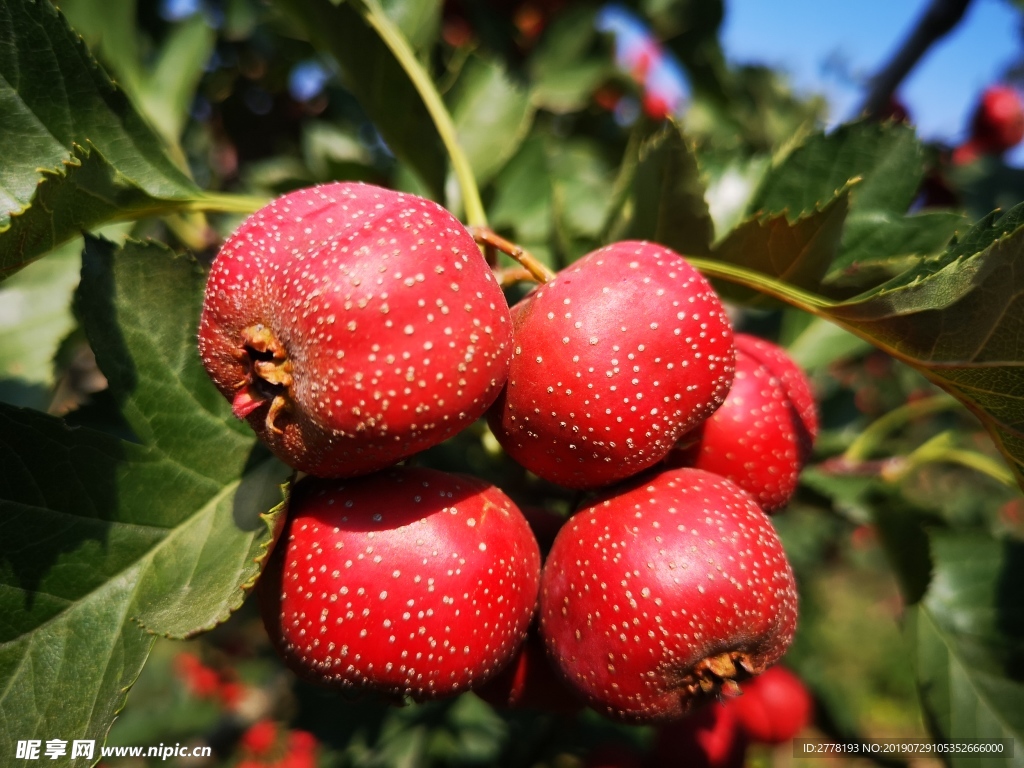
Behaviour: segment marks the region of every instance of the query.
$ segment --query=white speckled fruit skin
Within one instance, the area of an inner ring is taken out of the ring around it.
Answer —
[[[571,488],[597,488],[630,476],[661,461],[681,435],[709,416],[723,402],[733,379],[734,355],[731,324],[719,300],[707,281],[677,253],[653,243],[624,241],[603,248],[580,259],[513,307],[514,346],[507,386],[488,414],[489,425],[500,443],[517,462],[544,479]]]
[[[762,670],[780,659],[791,643],[797,620],[797,594],[792,572],[772,523],[751,496],[726,479],[695,469],[677,469],[646,476],[606,493],[571,518],[559,533],[543,568],[539,618],[548,651],[567,679],[596,710],[616,720],[635,723],[659,722],[681,717],[708,697],[692,679],[697,662],[726,653],[740,653],[752,670]]]
[[[796,491],[807,448],[808,435],[800,416],[779,379],[765,366],[738,346],[736,352],[736,370],[733,385],[723,405],[708,419],[680,441],[687,447],[672,449],[665,461],[667,467],[695,467],[726,477],[754,496],[765,512],[771,514],[784,508]]]
[[[289,406],[276,419],[280,435],[266,426],[268,406],[259,407],[246,417],[258,435],[286,464],[321,477],[347,477],[375,471],[446,439],[480,417],[497,396],[506,379],[511,349],[511,321],[506,300],[471,235],[448,211],[427,199],[367,185],[336,183],[289,193],[253,215],[228,239],[211,267],[200,325],[199,348],[204,366],[221,392],[231,401],[247,372],[238,357],[243,329],[263,323],[286,349],[294,371]]]
[[[268,633],[285,662],[302,677],[324,685],[422,700],[454,695],[488,680],[510,661],[524,639],[536,606],[540,568],[540,552],[524,516],[500,490],[479,479],[420,468],[397,467],[369,476],[347,480],[304,479],[295,485],[290,499],[288,523],[259,583],[260,606]]]

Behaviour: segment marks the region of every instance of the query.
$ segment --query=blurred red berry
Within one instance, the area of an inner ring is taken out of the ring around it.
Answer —
[[[1004,85],[994,85],[985,89],[972,117],[970,137],[965,142],[954,150],[952,160],[954,164],[966,164],[983,155],[999,155],[1024,140],[1024,107],[1020,96],[1014,88]]]
[[[657,729],[652,766],[667,768],[671,766],[686,766],[690,768],[743,768],[747,746],[747,739],[731,706],[715,701],[680,721],[661,726]]]
[[[277,742],[278,734],[278,727],[275,722],[267,719],[257,721],[245,731],[240,740],[240,746],[254,756],[260,756],[269,753]]]
[[[217,671],[203,664],[198,657],[190,653],[183,653],[178,655],[175,664],[179,678],[183,681],[188,692],[198,698],[209,698],[217,695],[221,682],[220,677]]]
[[[813,698],[799,677],[784,667],[775,666],[741,685],[742,695],[730,701],[729,705],[735,712],[741,728],[752,741],[769,744],[781,744],[794,738],[810,724],[813,716]]]
[[[655,120],[661,120],[666,118],[671,114],[671,110],[667,101],[663,97],[650,92],[644,94],[642,105],[644,112],[651,118]]]

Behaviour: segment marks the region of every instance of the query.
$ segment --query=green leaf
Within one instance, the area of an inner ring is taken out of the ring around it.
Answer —
[[[1010,463],[1020,485],[1024,486],[1024,408],[1021,403],[1024,350],[1019,322],[1024,315],[1024,226],[1024,206],[1020,206],[996,221],[984,220],[938,258],[921,260],[914,268],[867,295],[825,308],[826,315],[921,371],[927,377],[966,404],[983,422]]]
[[[383,10],[393,21],[415,50],[427,53],[436,39],[441,23],[443,0],[381,0],[380,4]]]
[[[101,741],[146,659],[155,633],[181,638],[214,626],[239,607],[255,580],[280,517],[280,506],[261,520],[281,499],[280,485],[288,472],[258,447],[252,434],[239,424],[201,369],[194,342],[204,279],[196,264],[155,245],[131,244],[118,251],[106,241],[88,239],[76,306],[100,365],[139,442],[128,442],[31,411],[0,407],[0,570],[0,675],[6,682],[0,693],[0,751],[12,755],[17,738],[43,733]]]
[[[791,219],[819,208],[834,197],[852,179],[859,177],[860,181],[853,194],[852,209],[878,209],[903,213],[912,201],[923,174],[923,151],[911,128],[903,125],[860,122],[843,125],[830,134],[815,134],[793,149],[769,172],[748,208],[748,212],[787,213]]]
[[[516,152],[529,131],[534,115],[534,109],[525,90],[512,81],[502,65],[494,61],[474,57],[469,60],[461,74],[449,103],[459,140],[467,156],[478,183],[482,185],[491,179]]]
[[[25,382],[40,384],[49,389],[53,382],[53,359],[63,338],[74,328],[75,322],[70,309],[70,300],[79,281],[81,241],[77,240],[66,244],[49,258],[32,265],[0,285],[0,379],[16,378]]]
[[[929,538],[935,574],[922,602],[907,611],[905,634],[911,649],[922,700],[932,726],[941,740],[983,738],[1015,739],[1017,746],[1024,735],[1024,686],[1019,673],[1024,656],[1024,607],[1019,598],[1019,585],[1024,569],[1024,544],[953,531],[932,533]],[[1024,759],[1018,752],[1013,758],[970,759],[953,755],[951,765],[1020,765]]]
[[[714,257],[728,263],[738,265],[798,287],[812,289],[818,286],[837,253],[849,205],[849,188],[844,188],[823,206],[792,221],[784,214],[755,217],[742,223],[726,236],[714,249]],[[724,289],[726,294],[749,303],[753,301],[748,290]]]
[[[628,234],[629,238],[654,240],[685,255],[706,255],[710,253],[714,234],[714,227],[704,196],[704,190],[693,149],[677,124],[669,122],[652,137],[640,145],[637,165],[633,181],[633,212]]]
[[[138,96],[141,109],[170,146],[176,146],[184,129],[199,82],[213,51],[216,35],[202,14],[197,14],[188,20],[175,26],[164,41],[154,66],[139,86]]]
[[[384,14],[375,0],[353,0],[336,4],[328,0],[280,0],[276,5],[284,10],[301,28],[315,46],[333,56],[341,68],[346,86],[352,91],[393,153],[416,171],[436,199],[442,199],[447,163],[439,133],[414,85],[398,60],[367,20],[371,13]]]
[[[751,288],[837,323],[921,372],[925,377],[960,400],[981,420],[1012,469],[1019,485],[1024,489],[1024,413],[1021,369],[1024,365],[1024,343],[1021,325],[1024,309],[1024,203],[1001,217],[990,215],[939,256],[919,260],[913,268],[876,289],[848,301],[834,302],[750,270],[701,258],[694,263],[706,274]]]
[[[934,255],[944,250],[957,230],[964,226],[966,220],[961,213],[950,211],[931,211],[907,217],[888,211],[876,209],[868,211],[858,210],[849,215],[843,235],[840,255],[833,263],[825,280],[826,286],[867,288],[876,285],[904,271],[920,257]]]
[[[0,146],[5,147],[0,163],[0,277],[10,274],[62,242],[111,219],[174,211],[201,197],[198,189],[169,159],[158,138],[91,57],[81,41],[46,0],[10,0],[0,6],[0,101],[3,105],[3,117],[0,121]]]
[[[581,7],[571,9],[557,16],[545,31],[537,48],[528,61],[532,85],[532,98],[536,105],[557,114],[565,114],[580,110],[589,104],[596,89],[615,74],[614,65],[603,51],[594,51],[597,34],[594,24],[594,9]]]
[[[552,188],[545,143],[540,137],[530,137],[524,142],[519,151],[502,170],[494,182],[495,196],[489,212],[492,224],[495,228],[509,231],[517,242],[542,242],[550,239],[553,226],[552,203]]]

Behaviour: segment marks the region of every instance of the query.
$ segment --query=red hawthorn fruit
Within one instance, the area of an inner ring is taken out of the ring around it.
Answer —
[[[759,673],[779,660],[792,641],[797,615],[797,595],[792,572],[772,523],[752,497],[730,481],[702,470],[683,468],[644,476],[603,494],[568,520],[556,539],[541,575],[540,628],[550,654],[566,679],[596,711],[623,722],[640,723],[674,720],[722,691],[735,692],[737,681]]]
[[[768,368],[737,346],[735,378],[730,392],[723,405],[710,417],[689,434],[684,436],[666,459],[666,465],[673,467],[694,467],[726,477],[754,496],[764,510],[771,513],[784,507],[796,491],[799,475],[809,451],[809,436],[779,379],[772,375]]]
[[[571,488],[597,488],[633,475],[659,462],[683,434],[711,414],[725,398],[733,377],[734,355],[731,324],[719,300],[707,281],[677,253],[652,243],[626,241],[607,246],[582,258],[516,304],[512,311],[514,346],[508,381],[488,415],[489,425],[500,443],[514,460],[544,479]]]
[[[448,438],[483,414],[505,382],[511,348],[511,322],[503,295],[469,232],[444,208],[423,198],[362,184],[335,183],[288,193],[248,218],[224,244],[209,274],[199,333],[199,348],[205,368],[220,391],[277,456],[293,467],[321,477],[353,476],[378,470]]]
[[[1010,86],[994,85],[985,89],[972,119],[970,141],[983,153],[1000,154],[1020,143],[1024,136],[1024,106],[1016,90]]]
[[[741,685],[742,695],[729,700],[729,705],[733,710],[741,727],[750,739],[756,742],[768,744],[781,744],[794,738],[810,724],[813,716],[813,698],[799,677],[783,667],[775,666]]]
[[[819,420],[816,399],[810,383],[805,373],[783,348],[764,339],[748,334],[735,334],[734,341],[737,350],[741,350],[766,367],[780,382],[785,392],[800,418],[804,433],[800,436],[805,453],[800,461],[806,461],[817,438],[819,427]]]
[[[657,768],[685,765],[689,768],[743,768],[748,744],[729,699],[725,703],[713,702],[693,713],[681,721],[661,726],[656,731],[652,765]]]
[[[255,721],[242,735],[239,742],[241,748],[251,755],[259,756],[271,753],[278,740],[278,726],[274,721],[266,719]]]
[[[500,490],[479,479],[421,468],[398,467],[348,481],[307,477],[295,484],[290,497],[288,522],[259,582],[260,607],[270,638],[287,665],[307,680],[338,688],[373,690],[394,698],[408,695],[419,701],[453,695],[483,682],[508,663],[526,635],[536,603],[540,564],[537,544],[523,515]]]

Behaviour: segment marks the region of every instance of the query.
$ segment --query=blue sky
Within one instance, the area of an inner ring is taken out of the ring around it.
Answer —
[[[726,0],[726,18],[722,30],[722,41],[730,61],[737,63],[762,63],[785,70],[799,91],[825,94],[831,106],[830,119],[836,123],[851,118],[865,92],[845,75],[864,80],[891,56],[930,0],[745,0]],[[974,0],[957,29],[928,51],[898,92],[923,137],[957,143],[962,137],[979,92],[997,79],[1021,52],[1021,16],[1007,0]],[[1024,165],[1024,148],[1020,148],[1008,159],[1016,165]],[[842,62],[840,67],[829,66],[829,62]]]

